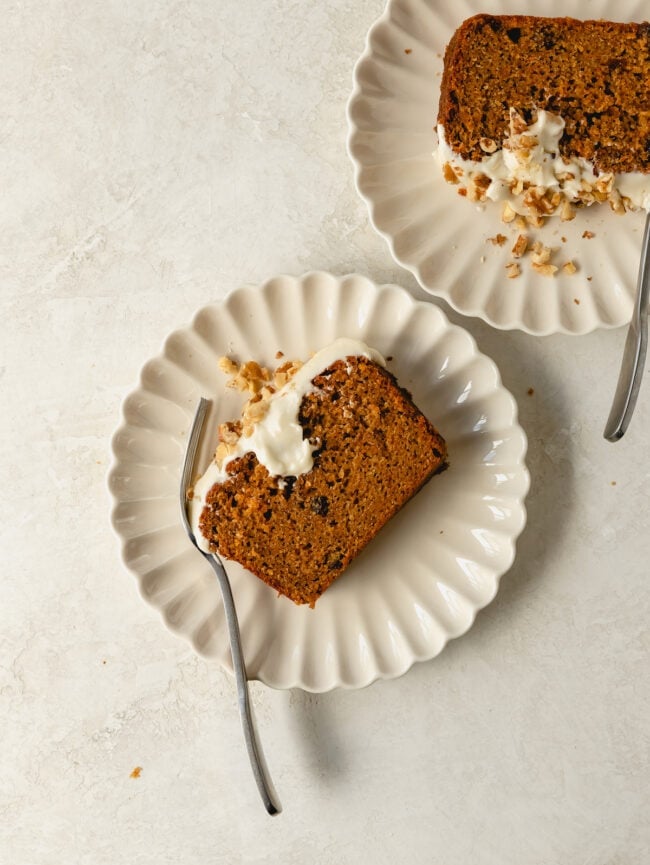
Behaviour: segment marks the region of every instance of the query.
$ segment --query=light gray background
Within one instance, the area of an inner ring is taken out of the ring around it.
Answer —
[[[345,152],[345,106],[367,29],[382,10],[382,0],[238,0],[34,2],[5,3],[0,34],[0,194],[2,489],[0,862],[13,865],[209,863],[527,865],[640,865],[649,860],[649,491],[650,381],[626,440],[614,447],[600,438],[618,368],[623,331],[542,339],[498,331],[454,314],[500,366],[530,439],[529,524],[500,593],[469,634],[398,680],[320,697],[253,686],[261,733],[285,811],[273,821],[263,813],[249,772],[230,677],[196,657],[140,599],[110,530],[105,477],[121,400],[169,331],[187,322],[194,310],[240,284],[315,268],[363,272],[379,282],[396,281],[423,298],[413,279],[392,262],[353,188],[352,168]]]

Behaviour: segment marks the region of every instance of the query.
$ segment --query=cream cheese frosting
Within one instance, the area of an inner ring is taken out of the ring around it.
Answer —
[[[313,466],[313,452],[319,447],[303,437],[303,431],[299,421],[299,412],[302,399],[309,393],[315,390],[312,380],[320,373],[336,362],[352,356],[364,356],[385,367],[385,362],[380,353],[358,340],[341,337],[316,353],[297,370],[287,383],[270,397],[267,412],[254,426],[249,436],[240,436],[230,454],[220,463],[213,459],[204,475],[194,484],[192,497],[188,502],[191,527],[200,547],[209,552],[209,548],[199,529],[199,519],[209,491],[215,483],[223,483],[228,477],[227,467],[230,462],[248,453],[253,453],[260,464],[266,467],[270,475],[280,477],[298,476],[311,470]]]
[[[530,195],[526,203],[526,192],[531,188],[545,196],[551,206],[553,194],[558,193],[569,202],[587,205],[600,201],[609,201],[615,210],[636,209],[650,210],[650,175],[639,172],[620,174],[596,173],[592,163],[581,157],[568,158],[560,155],[559,144],[566,124],[561,116],[539,109],[535,123],[526,125],[518,114],[511,109],[511,128],[509,137],[499,143],[484,138],[481,145],[486,151],[486,158],[480,161],[466,160],[453,151],[447,142],[444,127],[438,124],[438,145],[437,156],[448,180],[466,187],[472,200],[509,201],[514,210],[525,213],[535,211],[536,198]],[[541,215],[548,215],[558,207],[557,203],[552,207]]]

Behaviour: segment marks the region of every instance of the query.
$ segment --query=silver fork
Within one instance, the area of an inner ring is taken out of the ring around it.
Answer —
[[[216,575],[222,595],[229,637],[234,672],[237,686],[239,710],[248,754],[256,783],[266,809],[270,815],[279,814],[282,809],[268,771],[256,729],[241,642],[238,620],[230,583],[222,562],[218,555],[205,553],[198,545],[189,522],[187,512],[187,492],[191,484],[196,453],[210,402],[202,397],[196,411],[189,437],[182,472],[180,491],[181,514],[185,529],[192,543],[210,564]]]
[[[635,408],[643,376],[648,340],[648,308],[650,301],[650,212],[646,219],[634,306],[625,344],[619,377],[614,399],[604,432],[604,437],[611,442],[616,442],[625,434]]]

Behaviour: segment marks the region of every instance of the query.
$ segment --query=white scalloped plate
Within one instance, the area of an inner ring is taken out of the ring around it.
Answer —
[[[499,578],[513,562],[516,539],[525,524],[524,498],[528,488],[525,435],[517,423],[515,401],[503,387],[495,364],[479,352],[471,336],[449,322],[435,305],[414,301],[407,292],[394,286],[377,287],[364,277],[312,273],[299,278],[280,276],[257,288],[238,288],[222,302],[200,310],[190,326],[170,334],[160,355],[143,366],[140,385],[123,403],[123,422],[113,438],[114,463],[108,481],[114,498],[113,525],[122,540],[123,560],[139,581],[142,596],[161,612],[170,628],[191,640],[197,651],[232,669],[220,595],[211,570],[191,545],[180,525],[177,489],[187,433],[197,401],[202,394],[215,400],[198,468],[205,468],[215,446],[217,422],[239,416],[242,396],[227,388],[216,361],[223,353],[272,365],[277,351],[302,359],[340,336],[359,338],[393,359],[388,365],[448,440],[451,467],[434,479],[386,526],[312,610],[292,604],[233,562],[227,565],[239,614],[248,674],[276,688],[301,687],[318,693],[336,687],[362,687],[378,677],[388,678],[403,674],[414,661],[435,657],[449,638],[463,634],[497,591]]]
[[[618,327],[630,319],[644,223],[644,214],[614,215],[607,206],[586,208],[569,224],[554,219],[534,234],[546,244],[560,249],[558,263],[572,258],[580,269],[574,276],[560,272],[554,279],[536,274],[525,260],[519,278],[510,280],[504,274],[511,243],[510,230],[500,222],[500,204],[488,203],[482,211],[457,194],[456,188],[446,183],[432,154],[436,146],[435,128],[444,50],[454,30],[468,17],[478,12],[497,14],[518,13],[641,21],[648,17],[646,5],[639,0],[535,0],[522,9],[522,4],[505,0],[487,0],[478,4],[469,0],[389,0],[386,10],[369,32],[366,48],[354,71],[354,89],[348,107],[349,134],[348,149],[354,163],[357,189],[367,203],[373,225],[388,242],[394,259],[413,273],[425,290],[448,301],[460,313],[479,317],[501,330],[517,328],[537,336],[554,333],[583,334],[600,327]],[[508,236],[508,247],[495,247],[486,240],[500,232]],[[581,237],[585,229],[597,235],[592,240]]]

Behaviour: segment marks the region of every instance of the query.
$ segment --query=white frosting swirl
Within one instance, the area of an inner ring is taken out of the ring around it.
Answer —
[[[482,174],[491,180],[485,194],[488,199],[496,201],[505,200],[516,202],[516,198],[511,191],[511,184],[519,180],[544,190],[559,191],[571,202],[584,201],[585,190],[593,187],[610,175],[596,174],[592,163],[581,157],[562,157],[558,147],[565,127],[563,117],[539,109],[536,121],[527,127],[524,134],[528,138],[536,138],[536,144],[529,149],[530,156],[523,160],[517,150],[506,146],[500,148],[480,161],[466,160],[453,151],[447,142],[444,127],[439,124],[437,128],[439,142],[437,155],[441,165],[448,163],[460,173],[460,181],[464,184]],[[639,172],[616,173],[613,177],[613,188],[629,202],[630,209],[635,208],[650,210],[650,175]]]

